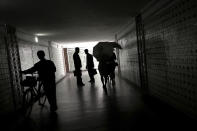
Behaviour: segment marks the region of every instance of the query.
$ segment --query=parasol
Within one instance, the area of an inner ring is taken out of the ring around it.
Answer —
[[[113,54],[114,48],[122,49],[120,45],[118,43],[114,42],[99,42],[98,44],[93,47],[93,56],[99,61],[103,60],[105,61],[109,59],[110,59],[110,58]]]

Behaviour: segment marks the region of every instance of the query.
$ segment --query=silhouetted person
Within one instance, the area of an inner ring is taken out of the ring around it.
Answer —
[[[50,109],[51,111],[55,111],[57,110],[56,95],[56,89],[55,76],[56,68],[53,62],[50,60],[45,59],[45,55],[44,51],[41,50],[37,52],[37,55],[40,60],[40,61],[36,63],[33,67],[24,71],[22,71],[22,73],[27,74],[33,73],[37,71],[39,76],[39,80],[42,81],[45,93],[46,93],[47,98],[50,105]]]
[[[77,46],[75,49],[75,53],[73,54],[73,58],[75,69],[75,75],[77,79],[77,85],[82,86],[86,85],[82,82],[82,80],[81,76],[82,76],[81,70],[82,64],[81,65],[81,60],[78,53],[79,53],[79,49]]]
[[[110,76],[111,79],[113,84],[115,84],[115,69],[118,64],[117,65],[116,59],[116,55],[113,51],[113,54],[111,58],[109,59],[108,64],[109,64]]]
[[[86,55],[86,69],[88,70],[89,78],[90,76],[90,81],[88,82],[93,82],[94,84],[95,81],[93,72],[94,66],[93,57],[90,53],[89,55],[88,49],[85,49],[84,51]]]

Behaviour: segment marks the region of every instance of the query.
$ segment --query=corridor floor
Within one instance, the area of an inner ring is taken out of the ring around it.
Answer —
[[[86,85],[82,87],[77,87],[76,80],[72,74],[70,74],[57,85],[57,93],[58,109],[56,113],[50,113],[48,102],[44,108],[42,108],[36,103],[34,105],[33,111],[29,119],[20,118],[10,126],[7,128],[11,130],[26,131],[117,131],[129,131],[152,130],[158,131],[163,130],[176,130],[184,128],[188,130],[192,128],[196,127],[193,123],[194,121],[184,116],[163,104],[162,104],[153,98],[146,98],[142,97],[136,88],[134,88],[123,80],[117,77],[116,78],[116,84],[114,87],[107,84],[107,90],[103,90],[98,73],[95,77],[96,81],[95,84],[88,83],[89,79],[87,72],[83,72],[83,81]]]

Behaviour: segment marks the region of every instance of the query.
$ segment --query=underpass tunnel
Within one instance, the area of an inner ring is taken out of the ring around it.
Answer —
[[[115,49],[118,65],[115,70],[116,78],[116,82],[115,86],[109,83],[106,88],[103,88],[98,69],[99,62],[94,58],[95,69],[97,69],[94,84],[88,82],[89,78],[86,67],[86,55],[83,50],[88,49],[91,55],[93,52],[93,48],[98,42],[107,41],[106,39],[101,39],[97,41],[58,42],[44,39],[40,36],[31,34],[16,27],[5,23],[0,26],[0,111],[1,121],[5,126],[9,124],[14,125],[6,128],[9,130],[50,130],[59,131],[63,130],[74,131],[78,130],[103,131],[119,130],[122,131],[151,129],[149,130],[172,130],[185,129],[189,130],[196,129],[195,125],[197,118],[197,26],[197,0],[170,0],[162,1],[152,0],[142,8],[138,12],[135,16],[130,17],[129,21],[125,21],[119,30],[113,33],[113,39],[107,40],[117,42],[123,49]],[[25,70],[31,67],[39,61],[36,53],[40,50],[44,50],[46,59],[53,60],[56,67],[56,84],[58,109],[55,115],[50,113],[48,103],[42,109],[35,103],[29,120],[25,119],[19,112],[22,107],[23,95],[21,84],[21,70]],[[80,51],[79,55],[82,63],[82,79],[85,84],[83,87],[78,87],[76,83],[76,79],[73,73],[74,69],[73,55],[76,47],[80,47]]]

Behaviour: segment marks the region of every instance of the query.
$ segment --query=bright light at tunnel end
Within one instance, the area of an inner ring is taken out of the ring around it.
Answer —
[[[99,41],[91,41],[87,42],[79,42],[65,43],[60,43],[60,45],[64,48],[73,48],[77,47],[84,48],[91,48],[95,46]]]

